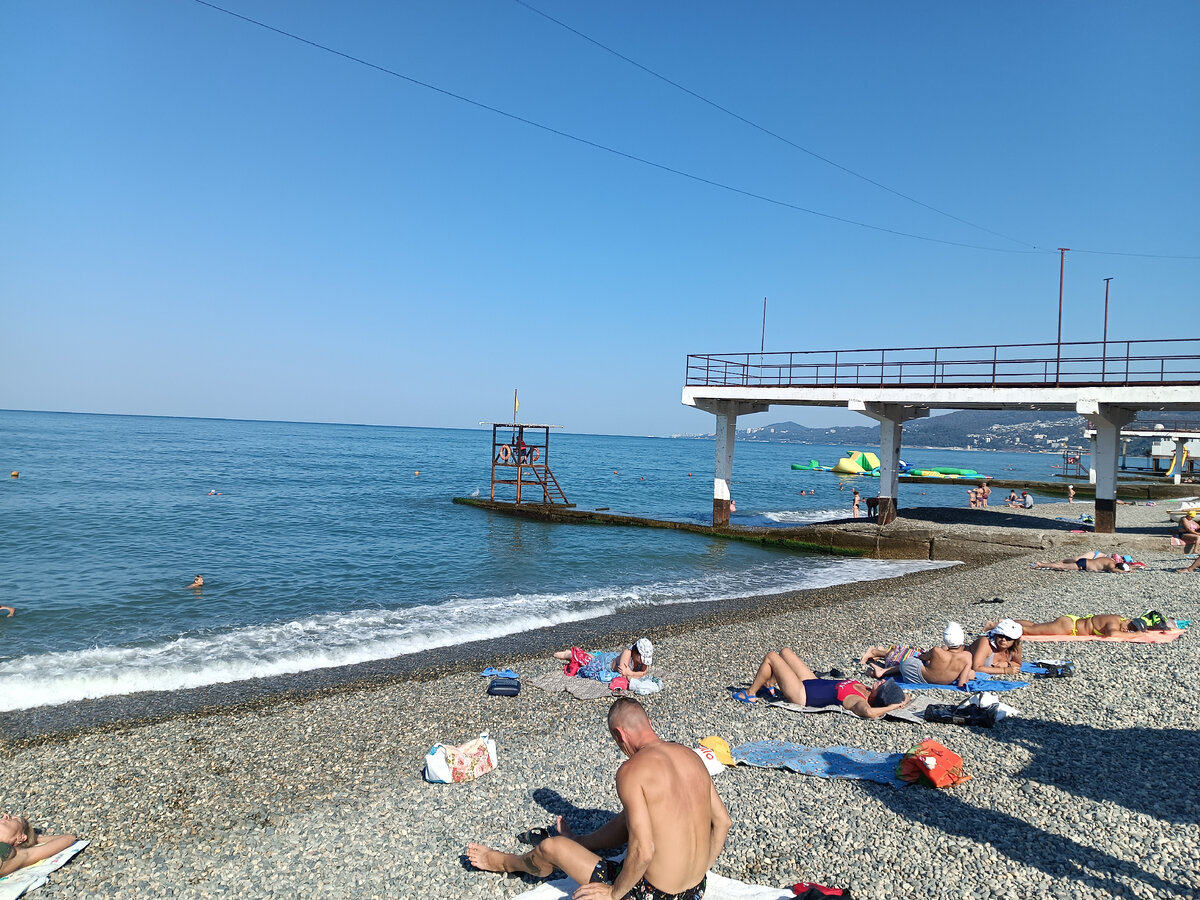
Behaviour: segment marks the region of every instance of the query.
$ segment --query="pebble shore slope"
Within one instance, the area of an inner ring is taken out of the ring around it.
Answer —
[[[713,618],[657,636],[656,661],[673,674],[666,691],[645,700],[661,736],[688,744],[715,733],[736,744],[775,738],[815,746],[844,744],[882,752],[902,752],[930,735],[961,754],[972,780],[949,790],[821,779],[746,767],[726,770],[715,781],[735,823],[716,870],[725,876],[782,887],[803,880],[851,888],[858,898],[1186,898],[1200,894],[1200,719],[1195,685],[1200,666],[1200,624],[1173,644],[1028,644],[1025,658],[1068,657],[1078,665],[1077,677],[1043,680],[1006,697],[1020,712],[991,730],[795,714],[730,701],[724,685],[749,679],[765,650],[790,645],[817,669],[838,666],[850,672],[865,645],[888,642],[936,643],[948,619],[976,633],[987,620],[1006,616],[1047,620],[1063,613],[1140,613],[1148,608],[1199,621],[1200,575],[1173,572],[1188,561],[1163,539],[1162,552],[1139,554],[1147,569],[1120,576],[1031,570],[1032,554],[830,591],[772,598],[762,614],[713,625]],[[612,777],[622,758],[605,730],[606,699],[587,702],[526,688],[518,698],[487,697],[477,672],[460,672],[317,697],[1,746],[0,810],[27,814],[49,832],[70,830],[93,844],[34,896],[42,898],[207,898],[212,897],[507,898],[536,885],[535,880],[471,871],[463,854],[468,841],[520,852],[519,834],[562,813],[577,832],[597,827],[618,808]],[[433,742],[461,743],[487,729],[499,744],[500,768],[468,785],[430,785],[421,780],[423,754]],[[552,669],[546,656],[535,659],[495,658],[529,676]],[[1121,518],[1165,524],[1164,508],[1121,507]],[[1045,515],[1090,511],[1087,503],[1038,510]]]

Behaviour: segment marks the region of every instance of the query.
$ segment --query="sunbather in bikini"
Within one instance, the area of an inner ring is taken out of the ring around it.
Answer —
[[[7,875],[23,867],[45,859],[75,843],[76,837],[70,834],[56,835],[38,835],[27,818],[22,817],[5,814],[0,816],[0,876]]]
[[[774,688],[788,701],[801,706],[825,707],[839,705],[862,718],[878,718],[907,704],[909,700],[901,688],[892,681],[884,681],[869,689],[856,680],[817,678],[813,670],[788,647],[767,653],[749,690],[735,692],[735,698],[748,703],[757,702],[759,692],[765,688]]]
[[[1050,622],[1040,623],[1020,619],[1012,620],[1021,626],[1024,635],[1094,636],[1099,637],[1107,637],[1126,632],[1146,631],[1146,626],[1143,618],[1127,618],[1114,614],[1096,614],[1087,616],[1063,615]],[[996,627],[996,623],[987,623],[986,629]]]

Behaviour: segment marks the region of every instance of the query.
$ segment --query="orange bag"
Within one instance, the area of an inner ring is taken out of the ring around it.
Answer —
[[[952,786],[968,780],[973,776],[963,774],[961,757],[938,742],[931,739],[926,739],[906,753],[897,767],[897,777],[907,782],[914,783],[923,778],[936,787],[942,788]]]

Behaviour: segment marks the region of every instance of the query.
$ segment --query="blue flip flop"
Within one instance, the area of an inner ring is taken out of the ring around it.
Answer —
[[[519,676],[517,672],[509,668],[501,669],[497,669],[493,667],[488,667],[480,674],[484,677],[497,677],[518,678]]]
[[[748,694],[747,690],[743,689],[739,689],[732,692],[731,695],[732,699],[745,704],[754,704],[758,702],[756,698]]]

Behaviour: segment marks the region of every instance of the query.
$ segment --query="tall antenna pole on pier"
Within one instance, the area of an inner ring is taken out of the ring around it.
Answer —
[[[1107,338],[1107,330],[1109,306],[1109,293],[1110,283],[1113,277],[1104,278],[1106,286],[1105,293],[1104,320],[1102,346],[1102,382],[1104,379],[1106,364]]]
[[[1063,300],[1063,288],[1065,269],[1065,254],[1070,248],[1060,248],[1060,282],[1058,316],[1057,352],[1056,359],[1056,387],[1059,382],[1061,362],[1062,324]]]
[[[765,326],[767,302],[767,298],[764,296],[762,323],[762,338],[760,346],[760,356],[763,355],[765,348]]]

